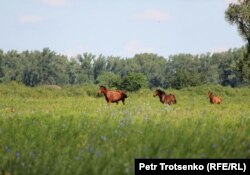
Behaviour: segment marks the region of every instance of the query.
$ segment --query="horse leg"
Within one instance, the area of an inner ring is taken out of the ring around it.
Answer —
[[[109,99],[107,99],[108,106],[109,105],[113,102]]]
[[[117,100],[116,102],[117,106],[119,102]]]
[[[123,97],[122,102],[124,106],[125,103],[125,99]]]
[[[106,96],[105,98],[107,103],[109,103],[109,100]]]

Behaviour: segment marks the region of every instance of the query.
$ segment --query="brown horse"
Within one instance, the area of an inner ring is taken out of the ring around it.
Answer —
[[[104,94],[105,98],[108,104],[109,103],[114,103],[114,102],[118,104],[118,103],[120,100],[124,103],[122,104],[125,104],[125,98],[127,98],[127,96],[124,91],[120,90],[109,90],[104,86],[99,86],[99,89],[98,94],[100,94],[100,93]]]
[[[210,98],[210,103],[213,104],[220,104],[222,101],[222,97],[218,96],[219,97],[214,96],[212,92],[210,90],[208,93],[209,100]]]
[[[153,97],[159,96],[160,102],[164,104],[165,103],[169,105],[174,104],[176,104],[177,103],[176,98],[174,94],[167,94],[163,91],[159,89],[157,89],[154,94],[153,96],[155,96]]]

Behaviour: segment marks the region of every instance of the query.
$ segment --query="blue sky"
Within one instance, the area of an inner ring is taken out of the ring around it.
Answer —
[[[0,11],[0,19],[1,23],[0,32],[0,49],[7,51],[13,49],[20,51],[27,50],[41,50],[47,46],[58,53],[72,56],[86,52],[90,52],[97,55],[102,54],[106,56],[112,55],[114,56],[131,57],[138,53],[148,52],[157,54],[166,57],[174,54],[183,53],[200,54],[210,52],[217,52],[224,51],[230,48],[236,48],[240,47],[245,43],[239,35],[236,26],[232,26],[225,20],[224,13],[228,5],[232,0],[15,0],[14,0],[10,0],[1,2]]]

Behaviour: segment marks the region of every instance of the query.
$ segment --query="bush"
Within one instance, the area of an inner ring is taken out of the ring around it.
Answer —
[[[148,82],[146,78],[147,77],[140,73],[130,73],[124,78],[123,79],[120,85],[120,88],[128,91],[137,91],[141,88],[143,87],[147,87],[148,86]]]
[[[84,89],[86,92],[88,96],[97,97],[99,96],[97,94],[98,90],[98,86],[94,85],[86,85],[85,84]]]
[[[97,83],[105,86],[110,87],[108,88],[118,87],[120,83],[120,78],[121,80],[120,76],[111,72],[106,72],[102,73],[99,77],[98,75],[97,82]]]

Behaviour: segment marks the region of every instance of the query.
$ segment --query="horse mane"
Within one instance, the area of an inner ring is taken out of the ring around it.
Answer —
[[[107,90],[107,88],[105,86],[101,85],[99,87],[104,89]]]
[[[155,90],[162,94],[165,94],[165,92],[159,89]]]

